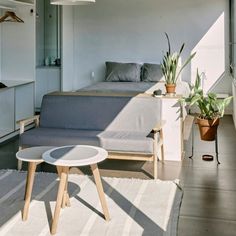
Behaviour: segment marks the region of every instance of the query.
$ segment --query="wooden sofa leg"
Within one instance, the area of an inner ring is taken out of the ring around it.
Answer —
[[[164,149],[163,136],[163,131],[161,128],[160,133],[161,147],[161,160],[163,163],[164,159]]]
[[[154,135],[153,150],[153,173],[154,179],[157,179],[157,166],[158,158],[157,154],[158,148],[157,144],[158,140],[157,132],[155,132]]]
[[[22,161],[20,160],[18,160],[17,169],[20,171],[22,168]]]
[[[153,171],[154,175],[153,173],[154,179],[157,179],[158,175],[157,177],[157,165],[158,159],[157,154],[154,154],[153,159]]]
[[[20,171],[22,168],[22,163],[24,163],[20,160],[18,160],[17,167],[18,170]],[[19,151],[23,149],[21,146],[20,146],[18,150]]]

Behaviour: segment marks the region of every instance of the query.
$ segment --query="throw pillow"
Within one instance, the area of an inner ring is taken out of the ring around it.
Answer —
[[[144,66],[143,64],[142,69],[141,80],[145,82],[157,82],[161,81],[161,80],[163,76],[160,64],[156,64],[144,63]]]
[[[114,82],[140,82],[141,65],[136,63],[126,63],[110,62],[106,62],[106,76],[105,81]]]

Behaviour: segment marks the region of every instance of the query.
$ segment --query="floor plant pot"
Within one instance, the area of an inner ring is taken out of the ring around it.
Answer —
[[[174,92],[175,94],[176,84],[165,84],[166,89],[166,93],[169,94],[174,94]]]
[[[206,119],[197,118],[197,125],[198,123],[201,139],[201,140],[208,141],[214,141],[217,133],[217,129],[219,124],[219,118],[214,119],[210,120]]]

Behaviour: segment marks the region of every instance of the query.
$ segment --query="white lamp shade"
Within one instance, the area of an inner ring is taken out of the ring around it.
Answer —
[[[95,3],[95,0],[51,0],[50,3],[56,5],[86,5],[91,3]]]

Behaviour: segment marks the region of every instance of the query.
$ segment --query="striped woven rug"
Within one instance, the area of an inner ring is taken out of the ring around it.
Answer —
[[[95,236],[110,235],[114,236],[127,235],[142,235],[175,236],[177,232],[178,215],[182,197],[182,192],[175,182],[168,181],[112,178],[102,178],[104,188],[111,217],[111,221],[106,222],[103,217],[99,200],[93,178],[86,176],[74,175],[70,175],[68,188],[71,202],[71,207],[62,209],[59,220],[57,235],[75,236],[80,235],[90,235]],[[48,173],[37,173],[35,179],[32,201],[30,205],[29,213],[29,217],[26,222],[22,222],[21,217],[21,212],[24,203],[23,200],[26,176],[26,172],[22,172],[8,170],[0,172],[0,236],[46,236],[50,235],[50,224],[54,210],[58,184],[57,175]]]

